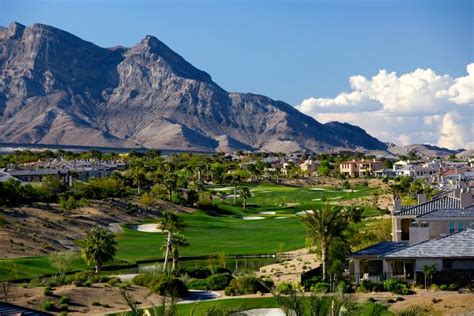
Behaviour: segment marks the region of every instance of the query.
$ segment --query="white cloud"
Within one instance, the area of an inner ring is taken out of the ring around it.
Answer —
[[[345,121],[356,124],[364,128],[370,133],[386,141],[391,141],[398,144],[417,143],[429,143],[451,148],[474,148],[474,62],[467,66],[467,76],[455,78],[448,75],[440,75],[430,69],[418,69],[409,73],[398,75],[394,72],[381,71],[370,79],[359,75],[350,77],[349,81],[352,91],[341,93],[334,98],[312,97],[304,100],[301,104],[296,106],[300,111],[324,122],[332,120]]]

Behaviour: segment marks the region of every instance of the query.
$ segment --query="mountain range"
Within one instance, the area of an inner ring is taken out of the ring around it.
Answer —
[[[256,94],[228,92],[214,82],[209,74],[196,68],[155,37],[147,35],[136,45],[129,48],[121,47],[103,48],[57,28],[37,23],[28,27],[13,21],[8,28],[0,27],[0,143],[57,144],[122,147],[144,147],[166,149],[209,151],[257,150],[277,152],[288,152],[305,150],[315,152],[344,149],[361,150],[387,150],[386,144],[371,136],[362,129],[347,123],[332,122],[324,124],[300,112],[289,104]]]

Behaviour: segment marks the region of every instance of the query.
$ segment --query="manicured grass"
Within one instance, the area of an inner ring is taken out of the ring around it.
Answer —
[[[39,256],[37,257],[29,257],[14,259],[10,259],[0,260],[0,274],[5,273],[11,273],[11,271],[7,271],[4,267],[10,267],[12,266],[2,264],[5,263],[11,262],[16,271],[15,270],[16,275],[15,277],[19,279],[26,278],[30,278],[43,275],[57,273],[57,270],[53,267],[52,267],[48,256]],[[69,271],[82,270],[87,267],[85,263],[82,259],[77,259],[70,268]]]
[[[191,246],[181,248],[180,255],[188,257],[194,256],[217,255],[223,253],[227,255],[262,254],[278,252],[282,242],[286,250],[304,247],[305,231],[299,219],[295,217],[284,219],[244,220],[234,216],[210,216],[201,212],[197,212],[193,214],[184,214],[182,217],[186,226],[183,232]],[[141,260],[161,258],[163,254],[162,248],[166,235],[164,234],[139,232],[129,228],[125,227],[124,232],[117,235],[118,245],[117,259],[133,262]]]
[[[235,312],[258,308],[274,308],[278,307],[276,300],[272,297],[263,297],[259,298],[235,298],[198,302],[194,303],[178,304],[176,306],[177,315],[183,315],[206,316],[213,310],[223,312],[214,314],[218,315],[228,315],[224,312]],[[119,313],[122,315],[131,315],[131,313]],[[107,314],[110,315],[118,315],[120,314]]]

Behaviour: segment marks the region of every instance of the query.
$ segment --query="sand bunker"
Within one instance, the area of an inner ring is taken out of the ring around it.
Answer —
[[[261,220],[265,219],[264,217],[256,216],[248,216],[246,217],[241,218],[244,220]]]
[[[312,201],[319,201],[322,199],[320,198],[314,198],[316,199],[312,199]]]
[[[216,188],[210,189],[213,191],[227,191],[232,190],[235,188],[233,187],[225,187],[221,188]]]
[[[318,187],[313,187],[315,188],[311,188],[308,190],[319,191],[327,191],[327,189]]]
[[[277,213],[274,211],[262,211],[264,212],[259,212],[259,214],[266,215],[274,215]]]
[[[156,233],[162,233],[167,231],[158,228],[158,224],[154,223],[150,223],[152,224],[148,224],[134,225],[134,229],[141,232]]]
[[[280,216],[281,217],[276,217],[273,219],[285,219],[288,217],[284,217]]]
[[[314,214],[313,210],[306,210],[304,211],[302,211],[295,214],[299,215],[312,214]]]

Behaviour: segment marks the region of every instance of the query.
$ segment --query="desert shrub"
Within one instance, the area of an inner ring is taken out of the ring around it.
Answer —
[[[443,284],[439,286],[439,289],[443,291],[449,290],[448,289],[448,285],[444,284]]]
[[[459,289],[459,285],[455,283],[453,283],[449,285],[448,290],[451,291],[458,291]]]
[[[88,281],[84,282],[84,286],[87,287],[91,287],[92,285],[92,281],[90,280],[86,280]]]
[[[276,287],[276,291],[281,294],[287,295],[291,293],[295,290],[296,287],[291,283],[289,282],[282,282]]]
[[[436,291],[440,290],[440,286],[434,283],[432,285],[431,283],[430,289],[434,291]]]
[[[42,305],[41,303],[41,308],[46,311],[52,311],[56,310],[56,306],[55,306],[54,302],[53,302],[49,300],[45,301]]]
[[[182,275],[187,274],[189,277],[199,279],[204,279],[208,277],[212,274],[210,269],[203,267],[188,267],[184,268],[181,268],[178,273]]]
[[[374,292],[379,291],[384,288],[383,287],[381,284],[373,282],[369,280],[363,280],[359,285],[356,290],[356,292],[365,293],[370,292]]]
[[[111,286],[115,286],[120,283],[121,283],[121,280],[120,279],[116,277],[114,277],[110,278],[107,282],[107,284]]]
[[[197,279],[190,281],[187,285],[187,286],[189,289],[198,290],[208,290],[208,284],[207,279]]]
[[[388,279],[383,282],[383,287],[385,291],[387,291],[391,292],[397,289],[399,285],[399,284],[398,280],[394,279]]]
[[[221,273],[217,274],[213,274],[207,278],[208,289],[211,290],[222,290],[226,288],[230,283],[232,279],[232,275],[228,273]]]
[[[157,274],[140,274],[136,276],[132,279],[132,283],[136,285],[148,287],[151,291],[158,294],[167,296],[176,295],[181,297],[187,295],[188,291],[186,285],[182,281],[175,277],[167,275],[163,273],[159,273]]]
[[[69,304],[70,302],[70,298],[67,296],[61,296],[60,301],[59,299],[59,304]]]
[[[320,276],[313,276],[312,278],[304,280],[302,284],[305,290],[309,290],[313,285],[322,281],[322,277]]]
[[[232,279],[231,274],[225,273],[221,273],[219,274],[214,274],[205,279],[197,279],[192,281],[188,283],[188,287],[193,289],[202,290],[222,290],[226,288],[230,283]]]
[[[60,304],[59,309],[60,311],[64,311],[67,312],[69,308],[69,305],[67,304]]]
[[[132,279],[132,283],[136,285],[141,286],[148,287],[150,283],[153,279],[154,275],[150,273],[141,273],[137,275]]]
[[[232,280],[227,288],[225,288],[225,295],[235,295],[254,294],[258,292],[264,293],[268,293],[273,285],[273,281],[260,278],[253,276],[243,276],[232,279]]]
[[[311,291],[314,293],[325,293],[329,292],[330,288],[330,284],[326,282],[320,282],[315,284],[311,287]]]
[[[396,294],[403,295],[408,295],[413,294],[413,291],[412,291],[408,288],[406,284],[399,284],[399,285],[395,290],[391,291]]]
[[[336,292],[341,293],[349,293],[353,292],[352,285],[344,281],[340,281],[337,286],[336,288]]]
[[[164,274],[158,274],[152,281],[149,286],[150,290],[155,293],[166,296],[177,296],[182,297],[187,295],[188,291],[186,285],[180,280],[172,276],[168,276]]]
[[[100,302],[96,301],[92,301],[91,304],[91,306],[102,306],[102,304]]]
[[[47,286],[47,288],[46,286],[43,292],[45,296],[51,296],[53,294],[53,290],[51,286]]]

